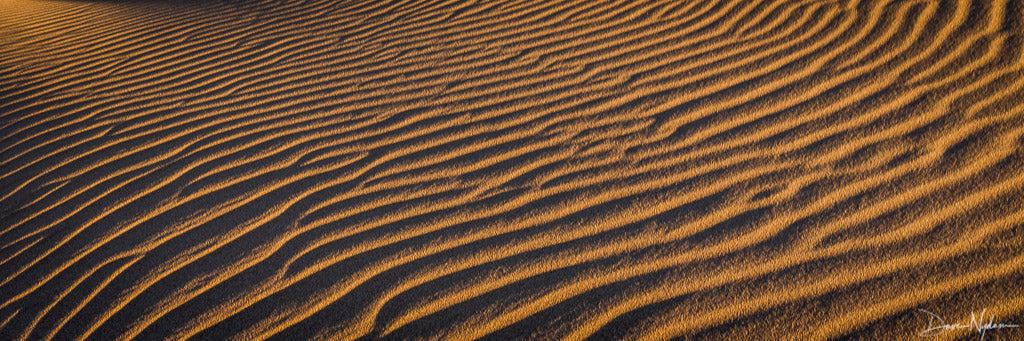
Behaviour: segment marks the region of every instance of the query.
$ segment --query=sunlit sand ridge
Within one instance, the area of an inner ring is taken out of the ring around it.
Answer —
[[[928,326],[930,312],[958,324],[983,311],[997,323],[1024,323],[1024,3],[1015,0],[503,1],[448,0],[118,1],[0,0],[0,339],[417,339],[663,339],[675,337],[792,340],[857,336],[869,339],[911,339]],[[987,330],[987,338],[1024,338],[1021,327]],[[961,327],[941,337],[976,337],[978,331]]]

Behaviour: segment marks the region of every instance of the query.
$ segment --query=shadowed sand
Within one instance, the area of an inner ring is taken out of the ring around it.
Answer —
[[[960,324],[983,310],[997,322],[1024,324],[1024,5],[1017,0],[497,1],[454,0],[106,1],[0,0],[0,339],[445,339],[824,339],[848,336],[869,339],[912,339],[929,325],[928,311]],[[1024,339],[1024,329],[987,330],[989,339]],[[978,337],[974,330],[956,329],[941,337]]]

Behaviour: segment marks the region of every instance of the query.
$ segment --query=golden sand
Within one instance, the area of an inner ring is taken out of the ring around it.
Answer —
[[[664,339],[811,340],[849,336],[866,339],[914,339],[942,316],[938,338],[1024,339],[1024,328],[969,325],[972,312],[985,323],[1024,324],[1024,3],[1016,0],[679,0],[643,1],[437,0],[409,1],[345,0],[0,0],[0,339],[177,339],[242,340],[283,339]]]

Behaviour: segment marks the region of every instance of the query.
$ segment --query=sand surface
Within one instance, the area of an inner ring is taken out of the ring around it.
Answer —
[[[379,0],[0,0],[0,339],[185,339],[217,340],[304,339],[667,339],[805,340],[851,336],[867,339],[915,339],[930,322],[926,310],[950,323],[968,323],[972,312],[996,323],[1024,324],[1024,1],[1016,0],[711,0],[705,1]],[[1024,328],[987,329],[987,340],[1024,339]],[[979,338],[976,328],[953,328],[936,338]]]

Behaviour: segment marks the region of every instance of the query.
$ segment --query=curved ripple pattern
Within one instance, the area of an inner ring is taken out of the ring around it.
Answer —
[[[1009,322],[1024,322],[1024,33],[1024,4],[1010,0],[822,0],[602,1],[468,0],[372,1],[306,0],[235,2],[42,0],[6,0],[0,2],[0,334],[2,339],[493,339],[751,339],[910,338],[928,324],[918,308],[952,316],[982,311]],[[990,335],[1022,335],[1013,330],[991,330]],[[973,331],[960,328],[948,334],[963,338]]]

